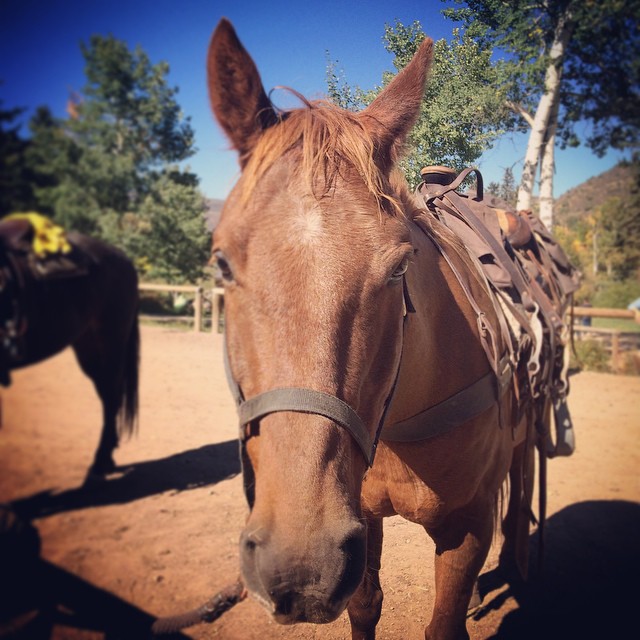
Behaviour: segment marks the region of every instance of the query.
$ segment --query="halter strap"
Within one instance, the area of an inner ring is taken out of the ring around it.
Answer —
[[[241,427],[253,421],[275,412],[287,411],[320,415],[338,424],[349,432],[360,448],[369,466],[373,464],[374,443],[366,427],[360,417],[347,403],[335,396],[308,388],[289,387],[269,390],[242,402],[238,408],[239,419]]]

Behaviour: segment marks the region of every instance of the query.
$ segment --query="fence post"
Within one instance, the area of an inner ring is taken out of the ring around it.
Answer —
[[[202,329],[202,319],[203,291],[203,287],[197,287],[195,292],[194,309],[194,331],[199,333]]]
[[[219,332],[220,318],[223,309],[224,295],[224,289],[221,287],[214,287],[212,290],[212,308],[211,312],[212,318],[212,334],[216,334]]]
[[[611,333],[612,343],[612,369],[614,373],[618,373],[620,368],[619,364],[620,342],[620,331],[615,331]]]

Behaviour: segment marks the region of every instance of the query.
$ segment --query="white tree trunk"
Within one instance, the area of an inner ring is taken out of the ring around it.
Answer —
[[[547,136],[542,151],[540,178],[539,209],[539,216],[541,220],[549,230],[552,230],[554,218],[554,199],[553,190],[555,170],[555,138],[559,105],[558,99],[553,106],[552,112],[547,132]]]
[[[549,64],[546,70],[544,91],[540,99],[534,116],[526,152],[520,185],[518,190],[517,209],[531,210],[531,200],[537,172],[545,142],[548,138],[548,127],[551,122],[554,106],[558,98],[561,80],[563,58],[573,31],[573,25],[570,8],[559,19],[556,28],[552,45],[549,52]]]

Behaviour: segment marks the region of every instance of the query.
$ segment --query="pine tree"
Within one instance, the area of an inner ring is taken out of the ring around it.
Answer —
[[[155,277],[177,280],[196,279],[202,275],[208,253],[204,248],[204,228],[202,200],[196,175],[175,169],[175,165],[193,155],[194,134],[188,118],[184,118],[176,99],[178,90],[167,84],[169,66],[164,61],[153,65],[141,47],[131,51],[125,43],[114,38],[95,35],[81,47],[85,61],[86,87],[69,100],[67,119],[56,119],[45,107],[39,110],[31,121],[32,141],[28,156],[33,171],[42,178],[36,193],[42,208],[49,211],[63,226],[98,236],[124,249]],[[176,204],[174,234],[167,233],[169,202]]]

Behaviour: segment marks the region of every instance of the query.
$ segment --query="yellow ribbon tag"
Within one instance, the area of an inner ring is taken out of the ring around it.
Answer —
[[[51,219],[41,214],[34,212],[28,212],[26,213],[16,213],[6,216],[4,220],[17,219],[24,219],[28,220],[34,229],[33,250],[37,257],[43,258],[48,255],[61,253],[64,254],[71,252],[72,248],[66,237],[65,229],[53,223]]]

